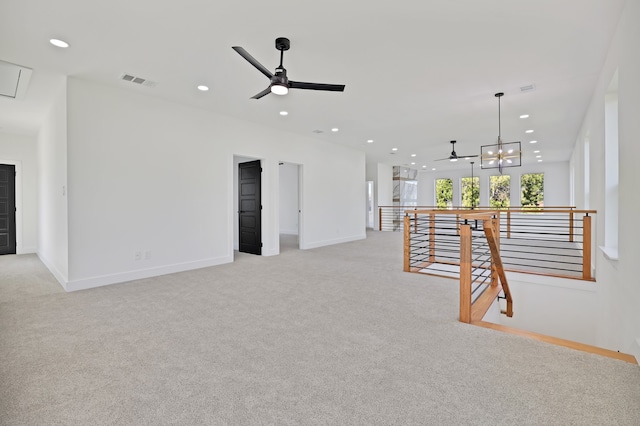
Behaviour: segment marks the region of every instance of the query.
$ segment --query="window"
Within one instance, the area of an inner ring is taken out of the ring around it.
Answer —
[[[480,192],[479,187],[480,184],[479,177],[466,177],[461,179],[462,206],[468,208],[473,208],[479,206],[479,196]]]
[[[504,209],[510,207],[510,175],[497,175],[495,176],[490,176],[490,184],[489,205],[491,208]]]
[[[523,174],[521,177],[521,205],[523,208],[532,207],[544,207],[544,173],[536,173],[534,174]]]
[[[453,198],[453,188],[452,179],[446,179],[436,179],[436,206],[439,208],[451,208],[453,204],[452,202]]]

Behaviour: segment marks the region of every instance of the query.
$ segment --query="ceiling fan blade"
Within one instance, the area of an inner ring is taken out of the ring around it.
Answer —
[[[440,161],[451,160],[451,158],[449,157],[440,159],[432,160],[434,161]]]
[[[458,159],[462,158],[463,159],[470,158],[479,157],[479,155],[458,155],[457,157]]]
[[[337,91],[341,92],[345,90],[345,85],[327,84],[316,83],[300,82],[293,81],[289,80],[289,88],[312,90],[333,91]]]
[[[245,59],[266,76],[270,79],[273,77],[273,74],[253,57],[243,48],[238,46],[234,46],[233,49]]]
[[[271,93],[271,87],[267,87],[266,89],[259,93],[253,96],[251,99],[259,99]]]

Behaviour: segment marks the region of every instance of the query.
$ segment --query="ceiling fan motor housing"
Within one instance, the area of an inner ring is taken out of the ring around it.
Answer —
[[[274,76],[271,79],[271,83],[273,84],[288,85],[288,83],[287,72],[285,68],[276,68]]]

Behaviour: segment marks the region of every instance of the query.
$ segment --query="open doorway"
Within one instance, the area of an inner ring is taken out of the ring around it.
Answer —
[[[300,248],[301,244],[301,193],[301,165],[283,162],[279,162],[279,225],[280,233],[279,237],[280,253],[290,250],[296,250]]]

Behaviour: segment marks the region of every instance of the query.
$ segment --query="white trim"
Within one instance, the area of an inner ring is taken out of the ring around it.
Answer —
[[[640,360],[640,337],[639,337],[635,339],[635,344],[633,344],[633,348],[632,349],[631,354],[635,356],[637,360]]]
[[[37,252],[37,254],[42,263],[46,266],[63,288],[67,291],[67,280],[61,272],[57,270],[54,263],[50,262],[41,252]]]
[[[233,256],[222,256],[224,257],[213,258],[174,264],[151,268],[137,270],[121,273],[99,276],[71,281],[66,284],[65,290],[69,292],[93,288],[102,286],[147,278],[169,274],[220,265],[233,262]]]
[[[366,234],[359,235],[347,237],[337,239],[318,241],[308,244],[299,247],[302,249],[310,249],[317,248],[330,245],[337,244],[366,239]]]
[[[618,261],[619,259],[618,247],[613,247],[599,246],[599,248],[607,259],[614,261]]]

